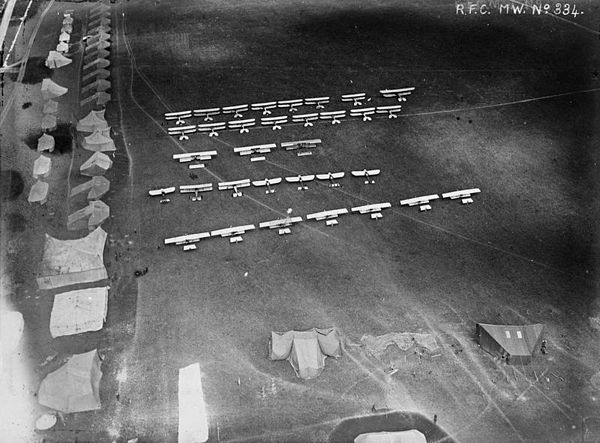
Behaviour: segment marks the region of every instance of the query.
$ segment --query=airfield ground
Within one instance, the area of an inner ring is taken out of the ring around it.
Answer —
[[[200,363],[212,441],[325,441],[343,419],[371,415],[373,406],[438,418],[438,426],[456,441],[594,441],[600,438],[600,393],[590,380],[599,370],[598,332],[589,318],[597,316],[597,154],[599,118],[598,91],[562,94],[599,88],[597,36],[569,24],[543,16],[456,16],[453,4],[336,1],[220,2],[143,2],[135,0],[114,5],[112,46],[113,100],[107,112],[119,143],[109,203],[114,217],[105,228],[112,235],[105,256],[113,281],[106,335],[83,337],[77,349],[105,346],[107,358],[102,393],[104,411],[68,418],[60,436],[64,439],[95,431],[96,442],[113,435],[153,442],[177,440],[177,369],[192,363]],[[416,86],[398,120],[346,121],[340,125],[286,126],[279,132],[264,127],[244,134],[228,131],[215,138],[197,134],[182,143],[166,135],[163,112],[279,99],[364,92],[375,96],[380,88]],[[196,203],[177,195],[168,206],[146,196],[152,187],[381,167],[375,186],[346,177],[340,189],[314,183],[306,193],[281,184],[271,196],[256,187],[237,200],[225,192],[212,192]],[[292,236],[280,237],[273,231],[248,233],[240,245],[217,239],[202,241],[192,253],[161,245],[166,237],[280,218],[291,207],[295,215],[389,200],[395,206],[376,222],[360,215],[342,216],[337,227],[309,221],[294,227]],[[312,381],[299,381],[287,363],[267,360],[269,332],[334,326],[345,336],[345,354],[338,360],[328,359],[322,376]],[[550,352],[527,366],[507,366],[485,354],[474,341],[475,323],[545,323]],[[397,373],[386,376],[389,364],[372,358],[359,345],[361,336],[405,331],[434,333],[441,349],[420,361],[411,355],[396,355]],[[268,154],[266,162],[254,163],[234,155],[231,147],[321,137],[323,145],[304,158],[285,151]],[[439,201],[425,214],[397,204],[403,198],[471,187],[482,188],[473,205]],[[194,178],[170,157],[173,153],[211,149],[220,153]],[[34,260],[20,271],[24,279],[41,257],[41,214],[28,210],[27,247]],[[45,335],[31,346],[55,346],[40,329],[35,333]],[[133,278],[134,269],[149,268],[145,277]],[[15,159],[12,168],[28,170]],[[21,299],[24,310],[36,307]],[[599,13],[591,4],[588,17]],[[15,142],[15,150],[29,149]]]

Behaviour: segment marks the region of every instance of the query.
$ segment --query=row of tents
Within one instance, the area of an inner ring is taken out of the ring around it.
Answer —
[[[109,207],[99,199],[110,190],[110,181],[103,176],[112,165],[112,160],[100,151],[115,151],[103,110],[93,111],[77,123],[77,131],[91,133],[83,138],[81,147],[94,153],[80,166],[80,173],[90,179],[70,189],[69,197],[74,199],[84,195],[88,205],[68,215],[67,230],[89,229],[90,233],[79,239],[63,240],[46,235],[43,255],[37,279],[39,290],[50,290],[73,285],[100,283],[106,280],[108,276],[103,257],[107,234],[100,226],[109,216]],[[102,375],[100,354],[95,349],[88,352],[71,356],[63,366],[47,375],[41,382],[38,393],[38,403],[55,411],[70,413],[96,410],[101,408],[99,391]],[[52,338],[101,330],[106,320],[108,305],[108,286],[100,286],[58,293],[54,297],[49,327]],[[92,32],[99,37],[88,37],[85,57],[98,57],[105,54],[87,49],[93,47],[105,49],[106,16],[110,15],[110,6],[99,1],[90,11]],[[72,30],[73,19],[69,15],[63,22],[59,44],[64,51],[57,49],[57,54],[49,55],[48,64],[60,67],[69,64],[63,58],[68,46],[68,36]],[[94,76],[104,80],[111,74],[104,69],[109,64],[96,63],[104,66],[85,75],[82,80],[89,82]],[[48,150],[54,142],[43,135],[38,142],[38,149]],[[95,87],[87,85],[82,89],[83,93],[91,92]],[[96,93],[105,91],[105,82],[97,88]],[[49,427],[56,423],[52,415],[46,415],[50,420]],[[105,103],[100,100],[92,104],[104,107]]]
[[[102,3],[99,3],[100,6],[91,11],[90,16],[89,29],[85,38],[85,44],[83,63],[83,71],[80,106],[103,107],[112,99],[109,91],[111,87],[110,73],[107,68],[110,66],[110,53],[111,27],[110,8]]]

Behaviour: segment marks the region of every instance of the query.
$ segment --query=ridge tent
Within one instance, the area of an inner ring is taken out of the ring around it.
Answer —
[[[411,430],[391,432],[386,431],[365,433],[359,435],[354,439],[354,443],[427,443],[425,435],[416,429],[411,429]]]
[[[45,62],[46,67],[53,69],[60,68],[67,65],[71,64],[72,60],[57,51],[49,51],[48,56]]]
[[[288,360],[294,369],[297,376],[303,379],[309,379],[314,378],[320,375],[324,367],[326,357],[329,356],[337,358],[341,356],[341,344],[336,330],[332,328],[324,329],[313,328],[305,331],[272,332],[270,343],[270,360]]]
[[[101,363],[96,349],[86,353],[73,355],[63,366],[47,375],[42,381],[38,393],[38,401],[42,405],[64,413],[81,412],[100,409],[101,407],[99,392],[100,381],[102,376]]]
[[[86,98],[80,102],[82,106],[91,103],[95,104],[95,106],[104,106],[111,100],[111,96],[109,93],[103,92],[95,92],[94,94]]]
[[[99,68],[92,72],[91,72],[83,77],[82,78],[82,84],[87,82],[91,79],[106,79],[110,77],[110,71],[107,71],[109,70],[103,68]]]
[[[40,289],[50,289],[74,284],[94,282],[108,278],[103,262],[103,252],[107,234],[100,227],[85,237],[74,240],[60,240],[52,237],[47,234],[37,282]]]
[[[71,24],[65,23],[67,24],[63,24],[61,28],[61,33],[65,32],[71,34],[73,30],[73,28],[72,24]]]
[[[57,102],[53,100],[47,100],[44,104],[42,111],[45,114],[54,114],[57,112],[58,108],[58,102]]]
[[[41,155],[34,161],[33,170],[33,178],[37,179],[40,177],[46,177],[49,175],[51,167],[51,158]]]
[[[47,134],[43,134],[38,140],[37,149],[38,152],[49,151],[49,152],[53,152],[55,147],[55,140],[53,136]]]
[[[83,93],[87,93],[87,91],[92,90],[97,92],[98,91],[105,91],[109,89],[111,89],[111,83],[109,80],[103,79],[96,79],[96,80],[87,85],[81,89],[82,94]]]
[[[107,170],[111,167],[113,162],[107,155],[100,152],[96,152],[87,160],[81,165],[80,170],[80,174],[87,176],[93,176],[104,175]]]
[[[66,32],[62,32],[59,36],[59,42],[66,42],[66,43],[70,42],[71,35],[70,34]]]
[[[62,22],[64,24],[72,24],[73,22],[73,18],[71,16],[68,16],[64,17],[64,18]]]
[[[497,325],[478,323],[476,326],[476,334],[480,345],[482,349],[495,356],[500,357],[508,355],[511,362],[516,362],[522,364],[526,364],[530,362],[532,357],[539,348],[544,328],[544,324],[520,325]]]
[[[40,124],[43,131],[52,131],[57,128],[57,120],[56,115],[52,114],[44,114],[43,116]]]
[[[110,181],[102,176],[95,176],[89,181],[75,187],[71,189],[70,197],[73,197],[79,194],[89,190],[87,197],[88,200],[94,200],[98,199],[108,192],[110,188]]]
[[[67,221],[67,229],[71,231],[85,229],[92,231],[103,223],[110,215],[110,207],[100,200],[91,200],[87,206],[69,215]]]
[[[77,131],[84,132],[93,132],[98,129],[104,129],[108,128],[108,124],[104,116],[105,110],[101,110],[97,111],[92,110],[83,118],[77,123],[76,127]]]
[[[46,100],[54,98],[59,97],[67,93],[68,89],[57,84],[50,79],[46,78],[42,82],[41,90],[43,98]]]
[[[60,293],[55,295],[50,321],[50,331],[53,338],[61,336],[67,336],[92,331],[97,331],[102,329],[106,319],[108,302],[108,287],[97,287]]]
[[[28,203],[39,203],[41,206],[47,202],[47,196],[49,187],[48,183],[38,180],[31,188],[28,198]]]
[[[69,46],[67,43],[63,42],[59,42],[59,43],[56,47],[56,51],[60,53],[63,53],[68,52],[69,48]]]
[[[83,148],[90,151],[115,151],[116,149],[114,142],[107,134],[110,131],[105,129],[101,130],[96,130],[90,135],[84,138],[82,145]]]

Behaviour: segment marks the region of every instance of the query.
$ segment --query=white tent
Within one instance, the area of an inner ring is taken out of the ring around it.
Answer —
[[[41,129],[44,131],[52,131],[57,128],[57,119],[55,114],[51,114],[49,113],[47,114],[43,114],[43,116],[41,122]]]
[[[73,335],[90,331],[97,331],[102,329],[106,319],[108,303],[108,287],[96,287],[94,288],[83,289],[56,294],[54,300],[50,321],[50,331],[53,338],[61,336]]]
[[[59,42],[59,43],[56,47],[56,51],[60,53],[63,53],[68,52],[69,48],[69,46],[67,43],[63,42]]]
[[[73,22],[73,18],[70,16],[66,16],[65,18],[64,16],[62,23],[65,24],[72,24]]]
[[[94,33],[90,33],[88,34],[87,43],[89,44],[95,42],[99,40],[105,41],[110,40],[111,36],[110,33],[106,32],[99,28],[99,32]]]
[[[71,231],[85,229],[92,231],[102,224],[110,215],[110,207],[100,200],[93,200],[88,202],[88,206],[87,206],[69,215],[67,221],[67,229]]]
[[[88,71],[86,70],[92,69],[96,70],[97,69],[108,68],[111,64],[109,60],[104,58],[97,58],[92,61],[88,63],[83,66],[83,71]]]
[[[93,350],[86,353],[73,355],[68,362],[57,370],[47,375],[41,383],[38,393],[38,400],[41,405],[65,413],[81,412],[100,409],[101,407],[99,392],[100,381],[102,376],[101,365],[97,350]]]
[[[331,328],[327,329],[322,329],[314,328],[306,331],[289,331],[284,333],[272,332],[270,344],[270,360],[282,360],[287,359],[295,370],[297,376],[304,379],[316,378],[321,373],[324,368],[325,360],[328,355],[336,358],[341,356],[341,347],[340,340],[335,329]]]
[[[386,431],[366,433],[358,435],[354,440],[354,443],[427,443],[425,435],[416,429],[411,430],[390,432]]]
[[[48,183],[38,180],[32,187],[29,194],[28,199],[28,203],[39,203],[41,206],[47,202],[47,196],[49,187]]]
[[[46,234],[46,241],[43,256],[37,281],[40,289],[51,289],[69,285],[99,281],[107,278],[107,272],[103,263],[103,252],[107,234],[101,227],[81,239],[73,240],[59,240]]]
[[[110,35],[111,29],[111,28],[110,24],[99,24],[101,25],[97,25],[94,27],[87,30],[88,35],[94,35],[100,33],[104,33]]]
[[[103,92],[97,92],[92,95],[88,97],[81,101],[81,105],[92,104],[96,106],[103,106],[111,100],[111,96],[109,93]]]
[[[56,51],[49,51],[48,56],[44,64],[49,68],[54,69],[63,67],[72,63],[72,60],[67,57]]]
[[[93,176],[104,175],[107,170],[112,166],[112,161],[107,155],[100,152],[95,152],[88,160],[81,165],[80,170],[80,174],[88,176]]]
[[[90,151],[103,151],[103,152],[116,150],[114,142],[107,134],[110,131],[105,129],[106,130],[96,130],[90,135],[84,138],[82,145],[83,148]]]
[[[87,198],[89,200],[95,200],[100,198],[109,191],[110,187],[110,181],[102,176],[93,176],[92,179],[86,182],[71,189],[70,197],[73,197],[81,193],[88,191]]]
[[[51,158],[41,155],[34,161],[33,170],[33,178],[37,179],[40,177],[46,177],[49,175],[51,168]]]
[[[53,100],[46,100],[44,104],[42,111],[45,114],[56,114],[58,110],[58,102],[57,102]]]
[[[86,116],[79,121],[76,126],[77,131],[84,132],[93,132],[98,129],[104,129],[108,128],[108,123],[106,122],[104,114],[106,110],[93,111],[95,110],[89,112]]]
[[[65,32],[71,34],[73,30],[73,28],[72,24],[63,24],[61,28],[61,33]]]
[[[70,42],[71,35],[70,34],[66,32],[62,32],[59,36],[59,42],[66,42],[66,43]]]
[[[110,77],[110,71],[106,69],[100,68],[99,68],[82,77],[82,84],[86,83],[90,80],[95,81],[93,80],[100,79],[106,79]]]
[[[105,91],[111,88],[111,82],[108,80],[102,79],[98,79],[82,88],[81,91],[82,93],[86,93],[91,90],[95,92],[98,91]]]
[[[85,53],[92,53],[97,50],[110,48],[110,42],[102,40],[98,40],[98,41],[91,43],[88,44],[85,49]]]
[[[86,65],[95,59],[104,58],[109,58],[110,56],[110,52],[106,49],[94,48],[96,49],[88,53],[84,56],[84,61],[82,62]]]
[[[68,89],[57,84],[50,79],[46,78],[42,82],[41,90],[43,98],[46,100],[54,98],[59,97],[67,93]]]
[[[206,442],[209,437],[209,432],[208,419],[202,386],[202,380],[199,363],[195,363],[179,369],[178,392],[178,414],[179,418],[177,443],[199,443]]]
[[[43,134],[38,140],[37,149],[38,152],[45,152],[43,151],[53,152],[55,147],[55,141],[53,136],[47,134]]]

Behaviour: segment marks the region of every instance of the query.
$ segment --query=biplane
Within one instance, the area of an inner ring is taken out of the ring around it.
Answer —
[[[250,127],[255,126],[256,122],[257,121],[253,118],[249,119],[239,120],[235,120],[227,122],[227,125],[229,129],[239,129],[240,134],[244,133],[248,133],[249,131],[248,127]]]
[[[373,107],[370,107],[366,108],[350,109],[350,116],[353,117],[362,117],[363,121],[371,121],[372,119],[371,115],[375,114],[377,108]]]
[[[286,182],[291,183],[297,183],[299,184],[297,189],[300,190],[308,190],[308,186],[305,183],[312,181],[315,177],[315,175],[297,175],[299,176],[285,177]]]
[[[316,178],[320,180],[329,180],[329,187],[340,187],[340,184],[334,181],[336,179],[340,179],[344,177],[345,173],[344,172],[340,172],[334,173],[329,172],[325,174],[316,174]]]
[[[188,134],[197,132],[197,127],[194,125],[189,125],[187,126],[171,127],[167,129],[168,134],[172,136],[179,136],[179,141],[185,140],[189,140]]]
[[[276,116],[272,117],[265,117],[261,118],[261,125],[266,126],[271,126],[272,130],[277,130],[281,129],[281,124],[284,124],[288,122],[288,117],[286,116]]]
[[[338,224],[337,219],[339,215],[347,214],[349,212],[345,207],[340,209],[330,210],[306,215],[307,220],[325,221],[327,226],[333,226]]]
[[[197,131],[203,133],[208,132],[210,137],[219,137],[219,131],[226,130],[226,122],[216,122],[214,123],[205,123],[197,125]]]
[[[292,217],[264,222],[259,223],[259,228],[264,229],[266,228],[271,229],[278,229],[278,234],[281,235],[291,234],[291,230],[290,227],[294,224],[302,222],[302,217],[298,216],[296,217]]]
[[[251,224],[252,225],[246,225],[216,230],[210,232],[211,237],[230,237],[229,239],[230,243],[238,243],[243,241],[242,235],[246,233],[247,231],[255,229],[255,225]]]
[[[184,125],[185,123],[184,118],[191,118],[192,116],[192,111],[180,111],[178,112],[173,112],[165,113],[164,116],[165,120],[169,121],[170,120],[176,120],[176,125]]]
[[[274,143],[270,143],[272,144],[254,145],[252,146],[234,147],[234,153],[238,153],[240,156],[244,156],[256,154],[262,154],[269,153],[278,146]]]
[[[176,187],[171,187],[161,188],[150,190],[148,195],[153,196],[161,196],[161,200],[158,202],[162,204],[170,202],[170,198],[166,198],[166,195],[175,192]]]
[[[357,212],[361,214],[370,214],[370,219],[377,219],[382,218],[381,210],[391,208],[391,203],[387,202],[385,203],[381,203],[365,205],[351,208],[351,212]]]
[[[203,239],[212,237],[209,232],[201,232],[203,233],[192,234],[179,236],[165,239],[164,242],[165,245],[169,245],[171,244],[179,246],[183,245],[183,250],[186,251],[193,250],[197,249],[195,243],[196,243]]]
[[[343,102],[353,102],[354,107],[355,106],[361,106],[363,101],[366,99],[366,93],[357,93],[353,94],[349,94],[343,95],[342,94],[341,99]]]
[[[303,105],[303,99],[294,99],[290,100],[281,100],[277,102],[277,107],[280,108],[288,108],[290,113],[296,112],[297,111],[299,107]]]
[[[234,115],[234,119],[237,118],[241,118],[243,117],[242,112],[246,112],[249,108],[249,104],[244,104],[240,105],[236,105],[232,106],[222,107],[222,113],[225,114],[233,113]]]
[[[416,87],[409,87],[405,88],[393,89],[388,89],[380,90],[380,92],[384,97],[389,98],[397,98],[397,100],[401,102],[406,101],[406,96],[411,95],[412,91],[414,91]]]
[[[304,140],[285,142],[281,142],[281,147],[287,151],[300,149],[307,148],[314,148],[318,147],[321,143],[321,139],[312,139],[308,140]],[[303,151],[305,152],[300,152],[296,155],[299,156],[312,155],[312,152],[308,151]]]
[[[262,180],[256,180],[252,181],[252,185],[256,187],[260,187],[264,186],[268,187],[264,194],[271,194],[275,192],[274,188],[273,190],[271,186],[271,185],[275,185],[280,183],[282,182],[282,178],[274,178],[270,179],[266,178]]]
[[[217,155],[217,151],[207,151],[177,154],[173,154],[172,158],[179,161],[181,163],[186,163],[194,161],[206,161],[210,160]],[[204,168],[204,164],[190,164],[188,169],[193,169]]]
[[[472,188],[474,189],[469,189],[444,193],[442,194],[442,198],[457,199],[461,199],[461,204],[469,204],[473,203],[472,196],[473,195],[481,192],[479,188]]]
[[[226,182],[222,182],[218,183],[218,191],[227,190],[233,190],[234,192],[232,195],[234,198],[243,196],[243,192],[239,191],[240,188],[249,187],[251,183],[250,184],[250,179],[244,179],[242,180]]]
[[[216,108],[198,109],[194,109],[192,112],[194,117],[204,117],[204,121],[213,121],[212,117],[220,114],[221,112],[221,108]]]
[[[419,211],[423,212],[431,210],[431,206],[429,204],[431,200],[439,199],[439,195],[435,194],[425,196],[417,197],[400,201],[400,205],[402,206],[406,205],[411,206],[419,206]]]
[[[402,105],[391,105],[389,106],[380,106],[376,107],[376,112],[379,114],[387,114],[389,119],[396,118],[397,118],[397,113],[401,112],[402,108]]]
[[[369,170],[365,169],[361,171],[359,170],[351,171],[351,175],[355,177],[365,177],[364,185],[365,184],[373,184],[376,182],[371,178],[380,174],[380,170],[378,169],[373,169]]]
[[[262,111],[263,116],[264,115],[269,115],[273,112],[270,111],[278,106],[276,100],[271,102],[255,103],[250,105],[252,111]]]
[[[319,118],[323,120],[331,120],[332,125],[333,124],[340,124],[341,122],[340,118],[341,119],[346,117],[346,111],[345,110],[341,110],[337,111],[332,111],[320,112],[319,114]]]
[[[292,121],[295,123],[300,123],[304,122],[304,127],[311,127],[315,124],[311,123],[319,119],[319,113],[310,113],[308,114],[296,114],[292,116]]]
[[[314,105],[316,109],[324,109],[324,105],[329,103],[330,101],[330,97],[315,97],[311,98],[305,98],[304,101],[304,105],[310,106]]]
[[[179,185],[179,192],[183,194],[189,193],[193,193],[195,195],[190,196],[190,200],[195,202],[196,201],[201,201],[203,197],[199,194],[203,192],[208,192],[213,190],[213,183],[207,183],[206,184],[188,185]]]

